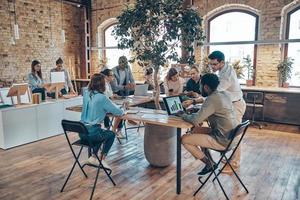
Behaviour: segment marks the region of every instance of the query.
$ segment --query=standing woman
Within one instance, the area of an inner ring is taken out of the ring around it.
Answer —
[[[164,84],[165,92],[167,96],[173,96],[181,94],[183,91],[183,85],[184,81],[180,76],[179,78],[179,74],[175,68],[170,68],[170,70],[168,72],[166,78],[165,76]]]
[[[111,169],[109,165],[106,163],[105,159],[114,141],[115,135],[112,131],[108,130],[102,129],[100,124],[104,119],[107,113],[110,113],[115,116],[120,116],[124,114],[124,111],[116,106],[108,97],[104,95],[105,89],[105,76],[102,74],[94,74],[92,77],[88,87],[88,90],[84,90],[83,97],[83,106],[81,116],[81,120],[85,125],[88,130],[88,136],[79,134],[81,140],[85,141],[89,141],[93,143],[96,147],[95,152],[98,152],[102,142],[103,146],[100,158],[104,167],[108,169]],[[98,165],[98,161],[94,154],[86,161],[91,164]]]
[[[44,84],[42,76],[41,68],[41,64],[39,61],[35,60],[33,60],[31,66],[31,73],[28,74],[28,78],[29,86],[32,91],[32,93],[40,93],[42,97],[42,101],[45,101],[45,95],[46,89],[44,88]]]

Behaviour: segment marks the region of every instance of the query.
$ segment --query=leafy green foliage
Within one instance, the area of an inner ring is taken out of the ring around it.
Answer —
[[[243,75],[244,67],[245,66],[241,65],[240,60],[237,60],[232,63],[231,64],[236,73],[238,79],[240,79],[244,78],[244,73]]]
[[[201,61],[201,75],[204,75],[208,73],[212,73],[212,70],[210,66],[209,65],[209,60],[207,56],[205,56]]]
[[[247,80],[253,80],[254,70],[252,63],[252,61],[250,55],[247,55],[247,57],[243,58],[244,63],[244,67],[247,68]]]
[[[292,72],[292,67],[294,59],[293,59],[289,57],[286,58],[281,62],[277,65],[277,67],[279,74],[280,81],[283,83],[287,81],[287,80],[291,78]]]
[[[132,50],[134,54],[133,60],[150,63],[150,65],[157,69],[161,66],[164,66],[167,61],[170,60],[192,64],[195,62],[194,53],[194,45],[200,45],[204,38],[201,26],[201,18],[194,8],[183,8],[183,0],[137,0],[135,4],[128,5],[117,18],[119,23],[112,32],[118,41],[118,48],[123,49],[128,48]],[[184,48],[189,52],[188,57],[184,61],[179,59],[178,55],[175,50],[175,47],[181,47],[180,43],[184,44]]]

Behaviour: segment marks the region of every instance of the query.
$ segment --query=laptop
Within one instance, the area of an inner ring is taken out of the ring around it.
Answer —
[[[181,96],[171,96],[167,97],[164,97],[163,100],[165,106],[167,111],[168,115],[174,115],[179,111],[184,111],[185,113],[185,108],[183,107],[182,102]]]
[[[147,93],[149,84],[143,84],[141,85],[136,85],[135,87],[134,96],[147,96]]]
[[[65,81],[65,75],[63,71],[61,72],[52,72],[50,73],[50,77],[51,83],[64,83]]]

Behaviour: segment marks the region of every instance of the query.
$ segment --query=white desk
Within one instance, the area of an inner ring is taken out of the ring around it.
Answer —
[[[25,144],[39,140],[56,135],[63,133],[61,125],[61,119],[76,120],[80,120],[80,113],[72,112],[65,109],[68,107],[82,104],[82,97],[80,96],[75,98],[67,99],[52,100],[39,104],[35,104],[23,105],[19,106],[0,109],[0,148],[6,149]]]

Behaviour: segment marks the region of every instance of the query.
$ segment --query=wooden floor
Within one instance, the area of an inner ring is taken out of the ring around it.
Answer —
[[[91,191],[96,169],[86,168],[89,178],[85,179],[77,166],[64,192],[60,193],[60,189],[73,162],[72,156],[64,136],[63,135],[4,151],[0,149],[0,200],[7,200],[22,199],[26,200],[71,199],[88,199]],[[198,185],[195,175],[203,165],[183,149],[182,158],[182,195],[175,195],[175,163],[167,168],[153,168],[145,161],[143,150],[143,135],[132,131],[129,135],[129,141],[121,145],[115,142],[109,156],[109,162],[113,168],[113,178],[117,184],[115,188],[101,171],[94,198],[94,199],[117,200],[151,200],[158,199],[162,200],[175,199],[179,200],[200,199],[225,199],[217,184],[208,183],[194,199],[192,195]],[[231,199],[255,199],[259,200],[274,199],[295,200],[300,189],[300,134],[250,128],[243,144],[241,166],[239,173],[250,192],[248,196],[233,176],[222,175],[221,179]],[[85,153],[82,160],[86,159]]]

